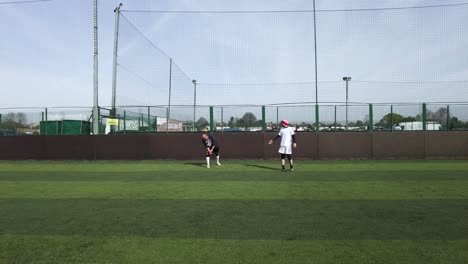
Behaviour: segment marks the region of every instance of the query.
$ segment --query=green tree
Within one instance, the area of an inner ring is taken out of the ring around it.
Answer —
[[[235,126],[235,118],[232,116],[231,116],[228,122],[228,126],[232,128],[233,127]]]
[[[20,112],[16,114],[15,119],[16,117],[16,121],[19,125],[26,126],[27,124],[27,117],[25,113]]]
[[[4,115],[2,117],[2,121],[0,127],[1,129],[12,130],[16,130],[17,127],[16,114],[11,112]]]
[[[256,116],[252,113],[250,112],[246,112],[243,116],[243,117],[238,120],[238,124],[240,127],[244,127],[247,128],[255,125],[257,121],[257,120]]]
[[[403,116],[395,113],[389,113],[386,115],[382,118],[377,125],[380,126],[387,128],[391,128],[394,124],[401,123],[404,118]]]
[[[434,121],[438,122],[442,125],[445,126],[447,122],[447,113],[448,111],[446,107],[443,107],[434,112],[430,111],[427,111],[427,120],[430,121]]]
[[[382,118],[377,125],[380,126],[387,128],[391,128],[394,125],[404,122],[410,122],[419,121],[420,117],[419,119],[418,116],[414,117],[410,116],[405,117],[399,114],[395,113],[389,113]]]
[[[202,130],[208,126],[209,126],[209,123],[206,118],[202,117],[197,121],[196,120],[195,127],[200,131]]]

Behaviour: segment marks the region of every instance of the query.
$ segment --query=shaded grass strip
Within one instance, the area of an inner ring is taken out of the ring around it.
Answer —
[[[405,181],[368,181],[334,182],[327,181],[305,182],[253,181],[248,182],[234,181],[191,181],[187,182],[181,181],[149,181],[131,182],[109,181],[100,182],[96,181],[71,181],[67,182],[59,181],[2,181],[0,187],[0,198],[28,198],[45,199],[52,198],[56,199],[83,198],[123,199],[127,198],[138,199],[233,199],[237,200],[252,199],[303,199],[326,200],[348,200],[352,199],[361,200],[390,200],[398,199],[402,200],[425,199],[468,199],[468,181]]]
[[[322,201],[300,200],[247,200],[243,201],[221,200],[90,200],[83,199],[66,200],[0,199],[0,234],[35,235],[80,235],[103,236],[138,236],[164,238],[198,238],[270,240],[339,240],[343,239],[356,240],[449,240],[468,239],[468,200],[377,201]]]
[[[158,239],[135,237],[102,237],[80,236],[20,236],[2,235],[0,239],[0,262],[5,263],[142,263],[162,263],[169,264],[192,263],[216,264],[221,263],[231,264],[238,263],[266,263],[270,264],[283,263],[297,264],[314,263],[334,264],[338,263],[359,264],[367,263],[396,264],[408,263],[415,264],[451,264],[464,263],[468,257],[468,240],[448,241],[375,241],[371,240],[355,241],[305,241],[223,240],[201,239]]]

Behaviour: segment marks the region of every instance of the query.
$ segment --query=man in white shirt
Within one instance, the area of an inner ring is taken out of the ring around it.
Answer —
[[[281,158],[282,170],[284,172],[286,171],[285,166],[285,159],[287,155],[290,165],[290,170],[292,173],[293,169],[292,148],[296,148],[295,134],[294,130],[290,127],[289,126],[289,122],[286,120],[281,120],[282,128],[277,136],[269,141],[268,144],[273,144],[273,143],[276,139],[281,138],[281,142],[280,147],[278,152],[281,154]]]

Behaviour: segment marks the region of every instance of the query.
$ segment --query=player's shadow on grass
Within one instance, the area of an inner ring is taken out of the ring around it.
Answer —
[[[262,166],[264,165],[248,164],[241,164],[247,167],[251,167],[263,169],[268,170],[272,170],[277,171],[277,169],[272,167]]]
[[[191,163],[184,163],[184,165],[188,165],[200,167],[205,167],[206,165],[206,163],[200,162],[193,162]]]

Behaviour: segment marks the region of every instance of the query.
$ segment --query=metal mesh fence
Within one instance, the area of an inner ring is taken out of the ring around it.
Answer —
[[[169,106],[147,106],[118,108],[114,117],[110,108],[100,108],[99,126],[99,133],[103,134],[118,133],[145,133],[194,132],[206,132],[210,131],[223,133],[234,132],[255,132],[278,131],[280,121],[286,119],[299,132],[342,132],[351,131],[355,132],[364,131],[445,131],[468,130],[468,104],[354,104],[318,105],[318,116],[316,112],[317,106],[313,105],[217,106],[172,106],[169,113]],[[93,118],[91,108],[28,108],[26,109],[0,109],[0,130],[3,135],[16,135],[27,134],[31,135],[48,134],[67,134],[61,131],[61,126],[66,126],[72,121],[87,123]],[[46,131],[41,129],[42,123],[51,123],[53,128]],[[90,132],[85,131],[81,133],[75,132],[70,134],[85,134]],[[116,119],[116,123],[108,122]]]

